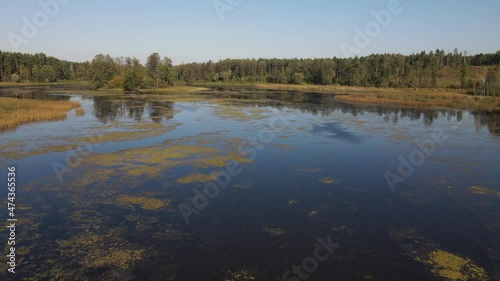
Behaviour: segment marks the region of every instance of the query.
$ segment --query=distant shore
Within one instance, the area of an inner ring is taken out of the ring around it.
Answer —
[[[137,93],[144,94],[194,93],[206,91],[216,87],[236,89],[248,89],[270,91],[283,91],[304,93],[335,94],[335,99],[344,102],[353,104],[399,106],[405,107],[426,108],[442,108],[477,111],[500,111],[500,97],[473,96],[468,94],[463,91],[444,88],[387,88],[365,87],[331,85],[327,86],[317,85],[301,85],[261,83],[257,84],[219,83],[203,83],[193,85],[183,84],[168,88],[152,89],[141,89]],[[17,87],[59,87],[78,88],[86,94],[124,94],[123,90],[119,89],[103,89],[95,90],[91,89],[90,82],[86,81],[65,81],[53,83],[10,83],[0,82],[0,88]]]

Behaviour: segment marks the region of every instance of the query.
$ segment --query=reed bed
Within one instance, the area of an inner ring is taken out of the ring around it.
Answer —
[[[366,93],[359,93],[348,95],[337,96],[336,99],[349,103],[355,103],[381,105],[390,105],[421,108],[448,108],[468,110],[495,111],[500,111],[500,97],[482,97],[470,96],[465,94],[449,92],[435,92],[413,91],[400,91],[402,92]]]
[[[500,111],[500,97],[487,97],[471,96],[456,90],[425,88],[405,89],[362,87],[357,87],[330,85],[331,86],[313,85],[264,84],[255,84],[256,88],[267,90],[285,91],[308,92],[331,94],[336,94],[336,99],[345,102],[355,104],[387,105],[422,108],[446,108],[468,110],[493,111]]]
[[[79,107],[80,108],[76,108],[75,111],[76,116],[84,116],[85,114],[85,112],[83,108]]]
[[[21,124],[30,122],[52,120],[58,120],[66,118],[67,111],[74,108],[80,108],[81,106],[80,102],[66,101],[29,100],[10,98],[0,98],[0,130],[3,130],[17,127]]]

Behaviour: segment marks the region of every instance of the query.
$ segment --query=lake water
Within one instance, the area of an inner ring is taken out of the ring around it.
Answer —
[[[0,133],[0,182],[7,182],[6,166],[17,167],[17,256],[16,279],[37,280],[389,280],[500,280],[500,114],[446,110],[426,110],[406,108],[356,106],[338,103],[331,95],[215,90],[201,95],[143,96],[89,96],[69,92],[64,95],[44,91],[43,97],[80,101],[86,114],[79,116],[72,110],[66,120],[25,124],[13,130]],[[10,277],[3,262],[1,279]],[[0,234],[2,243],[8,239],[5,231]],[[2,199],[8,195],[3,187]],[[1,217],[7,219],[5,207]]]

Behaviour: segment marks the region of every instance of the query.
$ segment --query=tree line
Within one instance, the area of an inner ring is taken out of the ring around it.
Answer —
[[[408,55],[394,54],[376,54],[363,57],[345,58],[297,59],[228,59],[217,62],[195,63],[184,64],[176,66],[177,80],[188,83],[207,82],[270,83],[329,85],[406,88],[457,88],[467,89],[477,94],[487,95],[500,94],[500,51],[493,54],[468,55],[455,50],[449,53],[439,50]]]
[[[188,84],[214,82],[303,84],[408,88],[461,88],[478,95],[500,95],[500,52],[485,54],[469,55],[456,49],[448,53],[439,49],[435,51],[417,53],[408,55],[394,54],[375,54],[363,57],[345,58],[296,59],[227,59],[216,62],[210,61],[203,63],[190,63],[174,66],[170,58],[161,56],[157,53],[151,54],[144,65],[136,58],[124,57],[113,58],[109,55],[99,54],[90,62],[78,63],[65,61],[52,57],[48,57],[43,53],[31,55],[18,53],[0,52],[0,81],[20,82],[25,81],[50,82],[75,79],[91,81],[96,88],[121,88],[125,90],[133,90],[143,88],[157,88],[172,86],[176,83],[184,83]]]
[[[19,82],[23,81],[28,82],[54,82],[58,80],[68,80],[75,79],[82,74],[78,72],[77,66],[80,64],[61,60],[56,58],[47,56],[43,53],[33,54],[28,54],[5,52],[0,51],[0,81],[5,82]]]

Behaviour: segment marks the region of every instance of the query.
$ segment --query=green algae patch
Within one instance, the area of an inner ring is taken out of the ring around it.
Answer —
[[[71,258],[76,261],[81,266],[80,270],[84,271],[90,269],[111,268],[115,270],[129,270],[137,262],[141,260],[144,251],[131,245],[122,238],[124,231],[120,229],[112,229],[102,233],[91,233],[89,232],[71,237],[69,240],[62,240],[56,241],[61,253],[67,258]],[[66,272],[66,274],[74,274],[77,272]]]
[[[267,226],[263,226],[262,229],[262,231],[272,236],[277,237],[282,236],[286,234],[285,230],[279,227]]]
[[[119,169],[123,172],[130,176],[135,177],[143,176],[154,177],[159,175],[161,171],[161,167],[159,166],[142,165],[130,166],[130,165]]]
[[[224,280],[225,281],[242,281],[257,280],[252,273],[248,270],[245,269],[241,269],[234,272],[230,271],[228,271]]]
[[[162,208],[168,206],[170,202],[158,199],[145,197],[131,196],[122,195],[117,198],[117,201],[120,205],[129,207],[138,206],[145,210],[157,210]]]
[[[118,122],[104,126],[94,127],[89,130],[94,137],[82,136],[76,136],[56,137],[42,142],[36,143],[36,149],[31,149],[32,145],[27,142],[12,142],[0,147],[1,157],[7,159],[21,159],[25,157],[40,155],[56,152],[63,152],[77,149],[80,144],[85,144],[90,143],[94,145],[109,142],[117,142],[132,141],[159,136],[163,134],[174,130],[182,124],[176,123],[165,126],[159,123],[147,123],[125,124]],[[110,131],[116,129],[118,131]]]
[[[240,106],[236,106],[227,104],[223,104],[225,105],[213,106],[214,115],[223,119],[233,119],[241,121],[267,119],[269,116],[266,115],[264,110],[259,108],[252,108]]]
[[[485,270],[477,265],[470,259],[445,250],[417,232],[414,228],[403,228],[397,229],[393,228],[388,231],[390,236],[403,250],[403,255],[421,263],[431,272],[436,276],[451,281],[466,281],[470,280],[479,281],[485,281],[489,280]]]
[[[200,173],[196,173],[178,179],[177,182],[182,184],[199,183],[204,183],[216,180],[216,174],[211,174],[209,175]]]
[[[88,264],[89,267],[102,267],[111,266],[115,267],[119,269],[126,269],[130,267],[133,263],[140,260],[142,256],[143,252],[142,250],[128,250],[115,249],[108,251],[106,251],[104,255],[99,257],[95,259],[91,259]]]
[[[403,135],[399,134],[393,134],[395,135],[391,135],[390,138],[401,141],[401,140],[405,140],[407,137]]]
[[[159,123],[139,123],[137,124],[132,124],[127,126],[123,126],[125,131],[110,132],[104,133],[98,138],[100,142],[117,142],[137,140],[152,137],[158,136],[173,130],[177,128],[181,124],[176,124],[165,126]],[[73,140],[73,142],[78,143],[85,142],[87,138],[79,138],[81,139]]]
[[[87,186],[98,183],[107,181],[113,177],[115,174],[116,176],[116,171],[115,171],[111,169],[99,169],[95,170],[91,170],[84,174],[75,177],[73,181],[68,182],[70,183],[65,183],[67,187],[74,188],[79,188]]]
[[[325,178],[320,179],[320,183],[321,182],[325,184],[331,184],[329,185],[337,183],[338,181],[334,179],[329,177],[325,177]]]
[[[213,148],[200,146],[180,145],[173,145],[175,146],[159,147],[149,147],[125,150],[114,153],[104,154],[94,154],[85,159],[85,163],[110,166],[118,166],[133,162],[137,164],[140,163],[152,165],[170,164],[168,163],[176,164],[179,162],[170,162],[165,160],[186,158],[197,155],[212,155],[220,152]]]
[[[488,280],[484,269],[479,267],[472,263],[471,259],[464,258],[454,254],[441,250],[436,250],[429,254],[428,258],[425,260],[423,262],[431,267],[431,271],[435,274],[441,277],[445,278],[449,280],[458,280],[462,281],[473,280]]]
[[[250,163],[253,161],[240,154],[235,152],[231,152],[226,155],[218,155],[208,158],[199,159],[194,163],[196,167],[205,168],[213,166],[218,167],[222,167],[226,166],[228,162],[245,163]]]
[[[472,193],[476,194],[485,195],[489,195],[500,196],[500,191],[498,191],[494,189],[484,187],[480,186],[472,186],[468,188]]]

